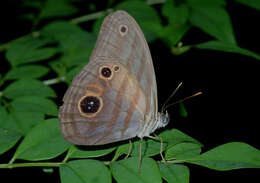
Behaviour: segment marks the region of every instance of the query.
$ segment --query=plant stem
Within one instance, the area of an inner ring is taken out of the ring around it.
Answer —
[[[108,14],[113,11],[112,9],[109,9],[105,10],[93,13],[86,15],[70,20],[71,23],[77,24],[88,21],[96,19],[101,17],[107,14]]]
[[[55,78],[43,81],[44,85],[51,85],[56,84],[60,82],[65,80],[65,77],[57,77],[59,78]]]
[[[175,164],[176,163],[185,163],[187,161],[183,160],[170,160],[172,161],[167,161],[167,163]]]
[[[11,168],[26,167],[58,167],[62,164],[64,163],[59,162],[55,163],[45,162],[34,162],[32,163],[22,163],[6,164],[0,164],[0,168]]]

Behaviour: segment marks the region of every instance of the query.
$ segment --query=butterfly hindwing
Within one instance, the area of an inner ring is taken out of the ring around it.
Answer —
[[[62,132],[66,139],[75,144],[96,145],[109,143],[127,139],[138,135],[145,124],[154,119],[157,112],[157,92],[155,76],[150,52],[142,32],[133,18],[125,12],[118,11],[106,17],[101,27],[97,42],[91,56],[89,64],[74,78],[70,87],[67,91],[63,99],[64,103],[60,109],[59,116],[61,123]]]

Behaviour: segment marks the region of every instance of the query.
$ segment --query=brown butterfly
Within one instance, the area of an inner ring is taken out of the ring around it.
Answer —
[[[129,14],[124,11],[117,11],[107,16],[104,20],[94,49],[89,62],[77,76],[73,80],[63,99],[64,103],[59,110],[59,114],[60,124],[63,136],[71,143],[81,145],[100,145],[129,139],[137,136],[141,138],[148,136],[158,128],[166,126],[169,120],[168,113],[162,113],[158,112],[157,94],[157,88],[154,69],[149,49],[144,36],[140,28],[136,22]]]

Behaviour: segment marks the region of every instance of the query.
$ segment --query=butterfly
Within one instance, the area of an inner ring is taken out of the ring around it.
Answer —
[[[125,11],[119,10],[108,15],[102,23],[95,47],[91,55],[89,62],[73,80],[71,85],[66,92],[63,98],[63,104],[59,109],[59,117],[61,130],[63,135],[66,140],[74,144],[81,145],[101,145],[133,138],[136,137],[142,138],[148,136],[157,129],[166,126],[169,121],[169,116],[167,112],[158,112],[157,87],[154,68],[150,52],[146,41],[144,35],[136,21]]]

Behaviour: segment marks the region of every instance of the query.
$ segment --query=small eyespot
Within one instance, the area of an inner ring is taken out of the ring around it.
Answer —
[[[82,113],[88,114],[92,114],[98,112],[101,103],[99,98],[95,96],[86,96],[85,98],[81,99],[80,104],[80,108]]]
[[[121,36],[125,36],[126,35],[128,31],[128,27],[125,25],[120,25],[119,27],[119,31],[121,35]]]
[[[101,73],[103,77],[108,78],[111,76],[112,72],[110,68],[108,67],[104,67],[101,69]]]
[[[120,68],[118,65],[114,65],[113,68],[115,72],[118,72]]]

